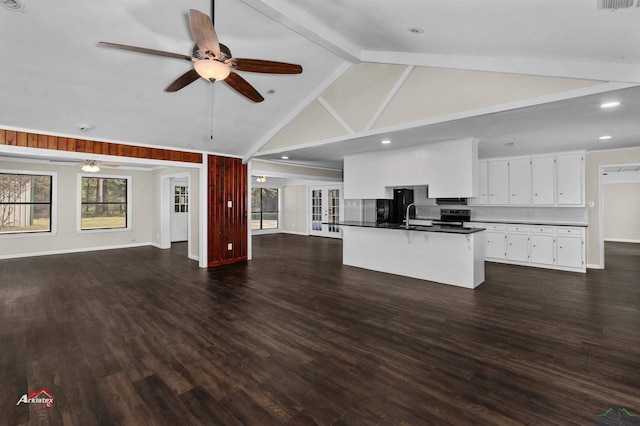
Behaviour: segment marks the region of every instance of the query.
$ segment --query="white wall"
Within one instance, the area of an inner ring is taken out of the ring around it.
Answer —
[[[603,185],[604,215],[604,237],[605,241],[619,241],[640,243],[640,183],[615,183]]]
[[[78,199],[78,174],[81,173],[79,166],[68,166],[38,163],[0,161],[0,169],[13,170],[17,173],[26,170],[37,172],[57,172],[57,233],[47,233],[3,235],[0,238],[0,258],[5,258],[44,254],[69,252],[150,244],[152,240],[152,218],[153,213],[152,196],[152,174],[146,171],[111,169],[104,169],[96,175],[103,174],[132,177],[132,213],[129,219],[131,224],[130,230],[115,230],[95,232],[79,232],[77,223]]]
[[[308,219],[307,215],[308,207],[308,189],[307,185],[295,185],[293,186],[285,186],[280,194],[283,194],[283,221],[282,232],[308,235]]]
[[[200,248],[200,168],[166,167],[155,170],[129,170],[122,168],[104,168],[96,175],[132,176],[132,210],[130,230],[116,230],[93,232],[79,232],[77,224],[78,192],[78,174],[82,173],[77,165],[59,165],[42,162],[32,162],[0,160],[0,168],[13,171],[53,172],[57,174],[57,220],[55,233],[14,234],[0,236],[0,258],[6,258],[38,255],[146,245],[160,246],[161,222],[160,200],[163,177],[169,175],[188,175],[190,179],[190,215],[191,225],[188,257],[198,260]]]
[[[588,207],[588,224],[586,236],[587,242],[587,263],[588,267],[602,267],[604,264],[604,257],[602,248],[600,243],[601,239],[599,227],[600,217],[600,201],[601,197],[599,166],[613,165],[632,164],[640,163],[640,147],[626,149],[594,151],[590,151],[586,153],[586,178],[585,182],[586,188],[586,199]]]

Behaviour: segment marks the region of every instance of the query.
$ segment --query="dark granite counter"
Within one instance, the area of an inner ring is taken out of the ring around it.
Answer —
[[[470,234],[483,231],[485,230],[482,228],[469,228],[445,225],[410,225],[408,231],[429,232],[450,233],[454,234]],[[400,230],[406,231],[407,229],[405,225],[395,224],[380,224],[373,222],[349,221],[343,221],[345,222],[333,223],[342,226],[346,226],[381,229]]]

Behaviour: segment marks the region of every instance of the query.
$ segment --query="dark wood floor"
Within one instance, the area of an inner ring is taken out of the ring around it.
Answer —
[[[141,425],[236,424],[412,425],[423,424],[462,425],[520,424],[531,425],[593,424],[593,417],[614,406],[640,413],[640,244],[607,243],[607,269],[580,274],[487,263],[486,282],[474,291],[342,266],[340,240],[286,235],[267,235],[254,238],[254,261],[207,270],[187,259],[184,244],[166,252],[152,247],[0,261],[0,424],[122,424]],[[54,395],[54,406],[16,404],[22,395],[43,388]]]

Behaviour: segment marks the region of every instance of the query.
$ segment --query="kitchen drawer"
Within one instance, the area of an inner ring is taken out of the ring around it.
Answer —
[[[528,232],[529,230],[529,226],[525,225],[518,225],[512,224],[514,225],[507,225],[507,231],[512,232]]]
[[[530,232],[532,233],[549,234],[553,234],[555,229],[554,227],[546,226],[531,226],[530,228]]]
[[[505,231],[507,226],[506,224],[498,224],[492,223],[488,223],[483,227],[487,230],[496,231]]]
[[[582,236],[583,234],[583,228],[565,227],[557,227],[555,232],[559,235],[571,235]]]

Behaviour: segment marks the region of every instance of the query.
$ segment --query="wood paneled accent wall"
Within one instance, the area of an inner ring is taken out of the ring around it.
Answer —
[[[53,136],[0,129],[0,145],[7,145],[56,150],[93,154],[109,155],[138,158],[183,162],[198,163],[202,163],[202,154],[198,153],[156,148],[151,148],[122,144]]]
[[[248,239],[247,224],[248,204],[247,181],[247,166],[243,164],[241,159],[215,156],[209,156],[208,161],[208,266],[213,266],[244,261],[248,259]],[[227,248],[230,243],[232,248]]]

